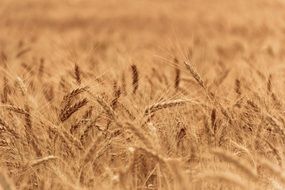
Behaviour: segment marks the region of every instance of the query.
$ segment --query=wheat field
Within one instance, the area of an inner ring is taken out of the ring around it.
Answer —
[[[148,190],[229,190],[281,190],[285,188],[284,160],[285,156],[285,22],[285,0],[126,0],[48,0],[0,0],[0,189],[7,190],[90,190]]]

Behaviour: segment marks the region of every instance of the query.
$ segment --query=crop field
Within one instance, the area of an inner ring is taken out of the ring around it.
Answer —
[[[285,0],[108,0],[0,0],[0,190],[170,190],[285,190],[285,9]]]

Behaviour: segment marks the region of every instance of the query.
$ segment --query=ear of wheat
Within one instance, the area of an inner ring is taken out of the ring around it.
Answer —
[[[153,104],[146,108],[144,112],[145,116],[148,115],[149,115],[159,110],[169,108],[171,107],[184,105],[188,102],[191,102],[188,100],[176,99],[178,100],[173,100],[161,102]]]
[[[184,62],[184,63],[186,67],[186,69],[190,72],[193,77],[201,87],[205,89],[205,87],[204,82],[198,73],[191,64],[187,61]]]
[[[139,86],[139,76],[137,67],[134,63],[132,66],[131,64],[132,77],[133,93],[134,94],[136,94],[137,91]]]
[[[85,97],[84,99],[78,102],[66,109],[61,111],[61,113],[59,115],[60,121],[63,122],[67,120],[70,116],[76,112],[81,108],[87,104],[88,102],[88,101]]]
[[[177,67],[175,70],[175,86],[174,84],[176,91],[179,89],[180,85],[181,77],[181,73],[179,69]]]
[[[81,83],[81,75],[79,67],[77,64],[75,64],[74,69],[74,71],[75,79],[78,85],[82,84]]]

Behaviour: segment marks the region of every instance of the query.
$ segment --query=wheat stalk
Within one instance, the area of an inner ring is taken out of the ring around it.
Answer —
[[[227,152],[217,149],[216,150],[212,150],[212,153],[226,161],[231,163],[237,167],[239,169],[249,176],[255,180],[257,180],[257,174],[256,170],[250,167],[231,154]]]
[[[62,101],[61,103],[63,108],[61,109],[63,110],[67,108],[69,105],[70,107],[70,104],[73,98],[74,98],[78,95],[88,90],[90,88],[87,86],[81,88],[77,88],[73,90],[69,93],[64,96]]]
[[[48,162],[54,160],[58,159],[57,158],[56,156],[51,155],[49,156],[48,156],[35,160],[30,163],[30,167],[34,167]]]
[[[32,123],[31,118],[30,109],[26,104],[25,108],[26,112],[25,117],[25,126],[24,124],[25,130],[27,141],[30,145],[31,144],[34,149],[35,152],[38,157],[40,157],[42,156],[42,152],[40,147],[39,146],[36,135],[34,133],[32,127]]]
[[[268,169],[269,170],[276,176],[280,179],[279,180],[283,183],[284,186],[285,184],[285,174],[283,170],[281,170],[283,169],[279,167],[267,160],[263,158],[259,158],[258,160],[260,165],[261,166]]]
[[[196,178],[196,182],[202,182],[202,180],[207,180],[205,181],[212,180],[216,180],[220,183],[221,182],[225,182],[239,187],[242,189],[248,189],[248,186],[240,176],[229,172],[213,172],[209,171],[198,175]]]

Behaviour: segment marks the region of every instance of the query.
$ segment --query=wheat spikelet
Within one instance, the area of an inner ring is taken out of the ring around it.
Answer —
[[[132,76],[132,80],[133,92],[132,90],[133,94],[136,94],[137,90],[139,86],[139,76],[138,72],[137,67],[134,63],[133,65],[131,65]]]
[[[54,89],[53,86],[48,86],[42,91],[44,91],[44,95],[47,101],[52,102],[52,101],[55,97]]]
[[[70,86],[69,84],[64,77],[61,77],[60,81],[59,82],[59,87],[65,92],[67,92]]]
[[[112,109],[116,109],[118,103],[118,99],[119,99],[121,95],[121,91],[119,87],[118,89],[115,85],[113,95],[114,97],[112,101],[111,102],[111,107]]]
[[[21,138],[20,137],[18,133],[7,124],[9,123],[6,123],[1,117],[0,120],[0,125],[1,125],[4,127],[4,131],[5,130],[12,135],[17,139]]]
[[[74,69],[74,73],[77,84],[80,85],[81,83],[81,75],[79,67],[77,64],[75,64]]]
[[[267,92],[270,93],[272,92],[272,74],[270,74],[267,81]]]
[[[125,73],[122,73],[121,81],[122,85],[122,93],[125,97],[127,94],[127,87]]]
[[[182,127],[181,126],[178,133],[177,134],[177,138],[176,136],[177,140],[177,147],[179,147],[179,146],[182,142],[182,140],[186,137],[187,133],[186,134],[186,129]],[[177,123],[177,126],[179,126],[179,123]]]
[[[18,86],[22,94],[22,96],[26,96],[27,92],[26,86],[25,85],[23,81],[20,77],[19,77],[16,78],[16,83]]]
[[[68,107],[68,105],[70,105],[71,100],[76,96],[80,94],[89,89],[89,87],[87,86],[81,88],[77,88],[71,91],[71,92],[64,96],[61,104],[64,105],[64,108]]]
[[[216,110],[214,107],[211,112],[211,123],[212,129],[215,134],[216,130],[216,126],[217,127],[216,123],[217,117]]]
[[[60,138],[68,148],[72,155],[73,156],[74,156],[74,152],[71,146],[71,144],[75,144],[74,143],[69,141],[66,137],[66,135],[67,133],[64,134],[63,132],[56,127],[51,125],[47,125],[48,128],[51,133],[54,134],[58,135]]]
[[[22,109],[22,108],[11,105],[6,105],[8,106],[5,106],[7,110],[15,112],[21,114],[25,115],[26,114],[27,114],[26,110]]]
[[[14,162],[6,161],[5,164],[8,168],[15,168],[20,169],[21,166],[22,168],[22,163],[18,162]]]
[[[42,78],[43,74],[44,74],[45,66],[45,60],[46,59],[42,58],[40,59],[40,63],[38,71],[38,77],[41,78]]]
[[[8,96],[9,92],[10,89],[8,84],[8,80],[6,76],[7,75],[4,75],[3,80],[3,87],[2,102],[4,104],[6,104],[8,100]]]
[[[89,109],[87,109],[83,116],[83,119],[89,119],[92,115],[92,114],[94,107],[93,106],[89,106]]]
[[[76,103],[70,107],[65,110],[62,110],[62,111],[59,116],[60,121],[63,122],[67,120],[70,116],[76,112],[81,108],[87,104],[88,102],[88,101],[85,97],[84,99]]]
[[[241,94],[241,83],[239,79],[236,79],[235,82],[235,91],[238,96],[242,95]]]
[[[261,110],[259,106],[253,101],[251,100],[247,100],[247,102],[246,103],[251,106],[252,109],[256,112],[260,112]]]
[[[176,92],[179,88],[181,80],[181,76],[179,75],[181,75],[181,71],[177,68],[175,70],[175,81],[174,85]]]
[[[69,132],[70,130],[70,133],[74,135],[80,126],[81,126],[82,122],[81,119],[80,121],[73,124],[71,126]]]
[[[176,99],[178,100],[174,100],[162,102],[156,103],[146,108],[144,112],[145,116],[148,115],[149,115],[159,110],[168,108],[176,106],[185,105],[185,103],[189,102],[189,100]]]
[[[88,135],[93,128],[93,126],[94,126],[96,122],[89,124],[85,129],[80,137],[80,140],[81,144],[84,144],[85,139],[89,136]],[[98,129],[100,129],[99,127]]]
[[[205,89],[205,87],[204,82],[200,76],[197,72],[189,62],[185,61],[184,63],[187,69],[188,70],[189,70],[191,74],[201,87]]]
[[[93,119],[92,119],[87,123],[87,127],[84,130],[80,137],[80,141],[83,145],[90,132],[94,127],[99,131],[103,132],[103,131],[100,127],[96,125],[97,120],[100,116],[101,114],[101,112],[98,116]]]
[[[272,126],[276,127],[276,128],[279,132],[279,134],[283,136],[284,139],[285,135],[285,131],[283,126],[281,122],[273,116],[269,114],[265,114],[266,119],[269,121]]]
[[[115,119],[116,117],[114,110],[100,97],[96,97],[97,102],[99,103],[106,112],[111,119]]]
[[[28,71],[32,76],[34,73],[33,68],[29,65],[25,63],[22,63],[21,65],[26,71],[27,69],[27,73]]]
[[[7,127],[3,126],[6,124],[1,121],[3,120],[0,120],[0,131],[1,133],[5,131],[6,129],[5,128]]]

